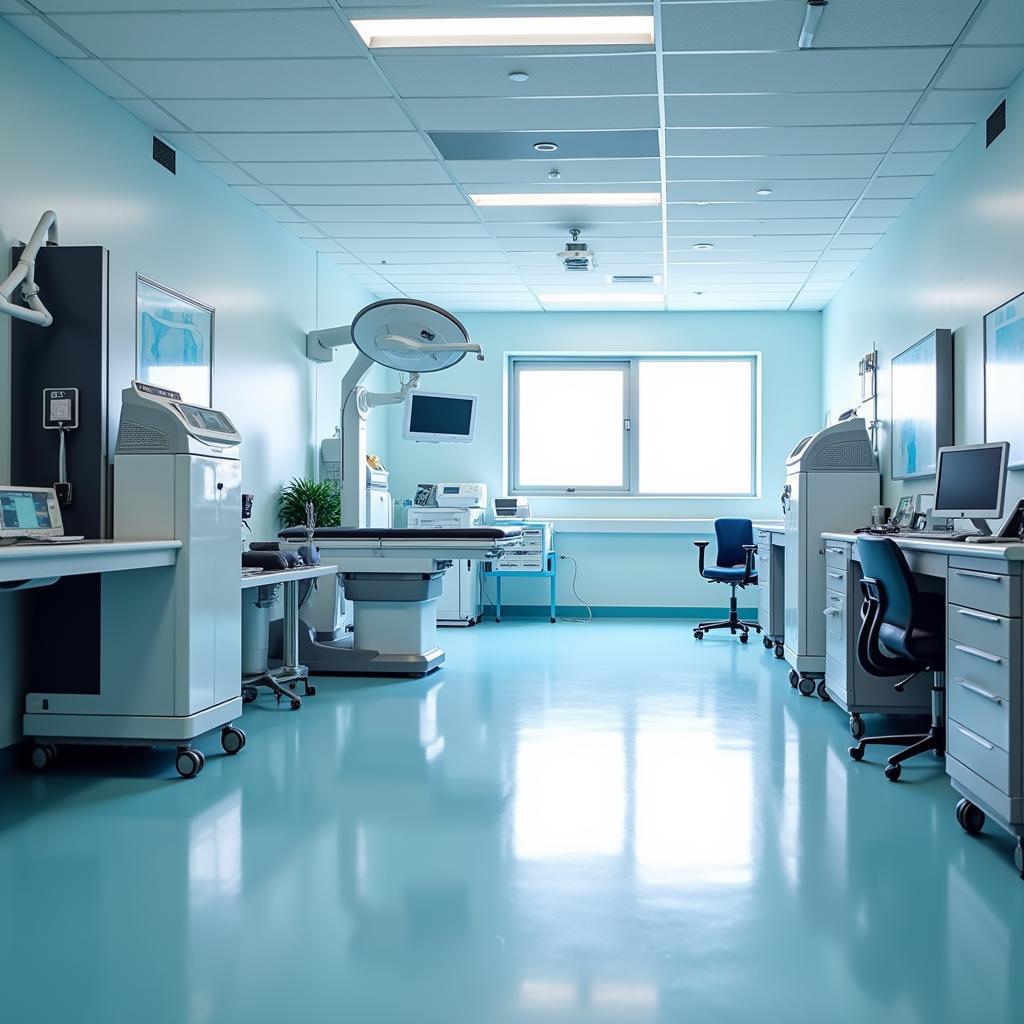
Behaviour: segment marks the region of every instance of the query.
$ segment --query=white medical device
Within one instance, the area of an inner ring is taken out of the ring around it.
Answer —
[[[413,392],[406,404],[403,426],[403,439],[429,443],[470,443],[474,438],[477,396],[419,392]]]
[[[0,539],[29,539],[46,540],[64,538],[63,524],[58,500],[54,488],[39,488],[0,486]]]
[[[176,767],[183,777],[193,777],[204,767],[203,754],[189,745],[194,738],[219,727],[224,751],[237,754],[246,737],[230,723],[241,714],[241,604],[238,532],[241,509],[240,436],[224,412],[183,402],[177,392],[136,381],[124,390],[114,465],[114,537],[122,541],[179,539],[182,543],[175,565],[139,573],[105,573],[102,585],[101,691],[97,693],[31,693],[26,697],[25,734],[58,742],[72,740],[177,747]]]
[[[460,508],[464,509],[475,508],[482,509],[486,507],[487,501],[487,487],[485,483],[437,483],[436,488],[436,503],[439,508]]]
[[[850,532],[870,522],[873,506],[879,502],[880,474],[865,419],[853,418],[839,422],[801,440],[787,458],[787,475],[782,500],[785,529],[785,658],[797,675],[802,692],[813,693],[812,677],[825,674],[825,648],[826,622],[822,609],[826,586],[825,554],[821,537],[823,532]]]
[[[474,626],[482,616],[481,591],[481,563],[467,560],[459,560],[444,574],[441,593],[436,610],[436,624],[446,626]],[[410,529],[433,530],[471,529],[483,525],[483,506],[419,507],[409,508],[407,525]],[[442,487],[455,485],[438,485],[439,491]]]
[[[528,500],[523,497],[506,497],[494,497],[492,504],[492,511],[493,517],[496,521],[505,520],[530,519],[531,511]]]

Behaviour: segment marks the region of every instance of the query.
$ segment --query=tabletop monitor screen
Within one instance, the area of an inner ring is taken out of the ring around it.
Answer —
[[[960,516],[967,515],[983,518],[994,518],[1002,515],[1006,475],[1006,445],[994,444],[941,449],[939,453],[934,514],[941,516]]]
[[[435,440],[472,441],[474,429],[476,398],[472,396],[454,396],[437,394],[413,393],[409,401],[406,416],[405,437],[415,440]]]
[[[54,528],[48,505],[48,492],[44,490],[0,490],[0,525],[6,530],[50,530]]]

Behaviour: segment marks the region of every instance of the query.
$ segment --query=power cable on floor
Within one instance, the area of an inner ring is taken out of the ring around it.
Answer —
[[[571,589],[576,601],[586,609],[587,614],[587,618],[569,617],[561,617],[561,621],[566,622],[573,622],[586,624],[592,622],[593,618],[593,612],[591,606],[585,601],[581,597],[577,589],[578,567],[578,563],[575,557],[567,554],[558,554],[559,560],[567,560],[571,562],[573,566],[573,574],[571,584]]]

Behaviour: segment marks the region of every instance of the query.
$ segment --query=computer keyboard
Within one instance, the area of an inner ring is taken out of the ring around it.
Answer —
[[[940,540],[959,542],[965,541],[969,538],[977,535],[975,533],[946,531],[909,531],[901,536],[907,539]]]

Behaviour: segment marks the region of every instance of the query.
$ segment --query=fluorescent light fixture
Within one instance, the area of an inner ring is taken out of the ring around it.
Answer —
[[[352,21],[353,26],[369,48],[523,46],[627,44],[654,45],[653,16],[576,16],[554,17],[373,19]]]
[[[601,304],[612,305],[620,303],[636,304],[662,304],[665,300],[664,295],[659,293],[590,292],[583,293],[566,293],[538,294],[537,299],[545,305],[564,304]]]
[[[544,193],[495,193],[471,194],[470,199],[479,207],[497,207],[520,206],[544,207],[559,206],[653,206],[660,205],[661,197],[660,192],[546,192]]]
[[[810,49],[813,45],[813,40],[820,20],[828,0],[807,0],[804,18],[798,42],[798,49]]]

